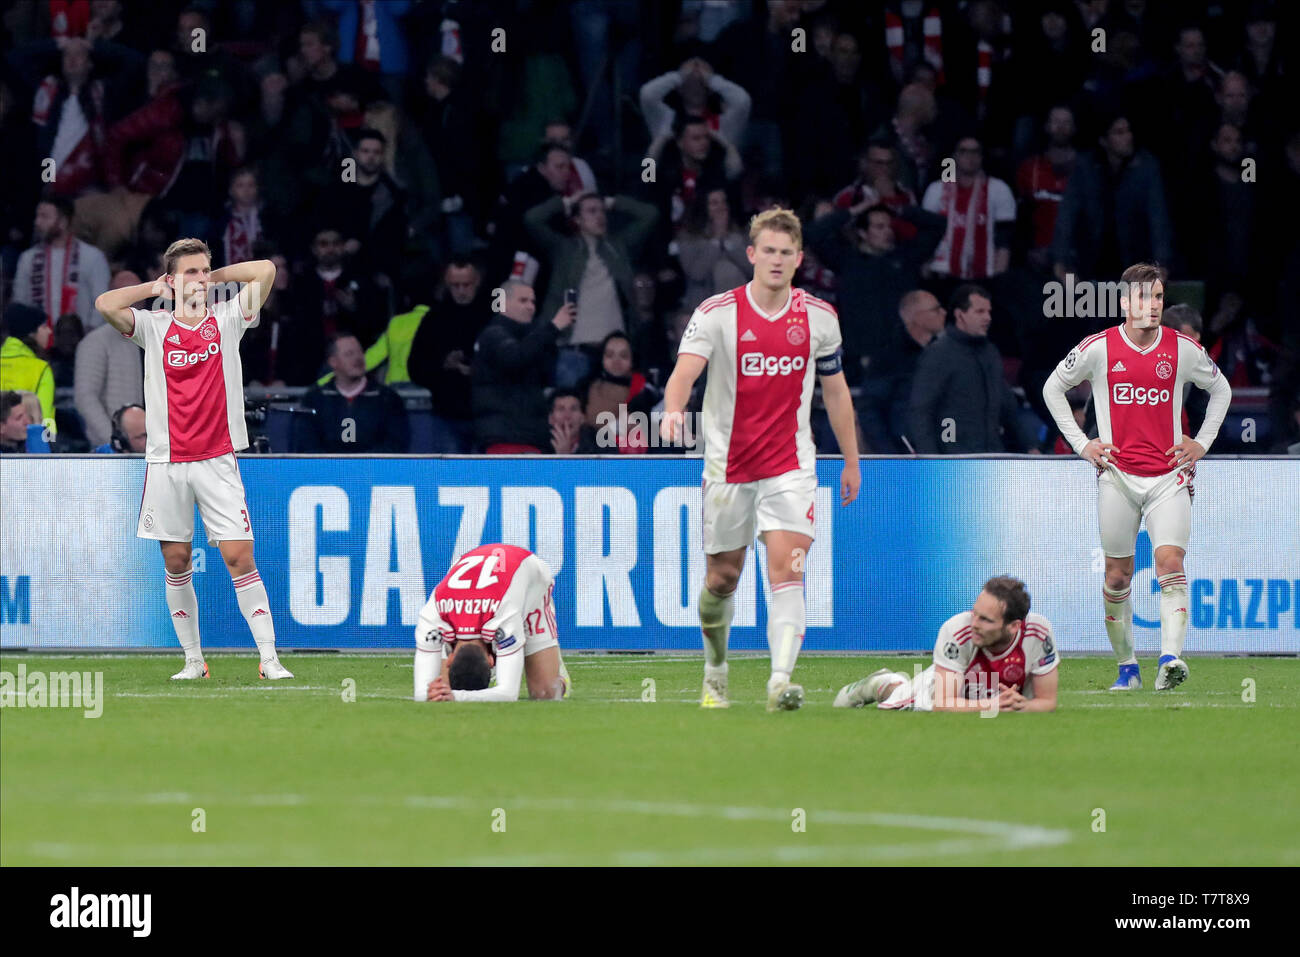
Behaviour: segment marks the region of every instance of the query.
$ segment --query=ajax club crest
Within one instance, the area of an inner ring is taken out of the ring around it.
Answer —
[[[217,330],[214,324],[208,323],[204,323],[199,332],[200,336],[206,341],[211,341],[217,337]]]

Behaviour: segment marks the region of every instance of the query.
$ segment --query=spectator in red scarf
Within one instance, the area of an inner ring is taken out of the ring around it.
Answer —
[[[1008,268],[1016,214],[1015,200],[1008,185],[1000,179],[988,176],[983,169],[983,147],[978,137],[966,136],[957,141],[955,153],[956,167],[956,182],[935,181],[926,190],[921,204],[924,209],[947,217],[947,229],[930,266],[934,273],[961,280],[982,279],[1000,274]]]
[[[411,0],[323,0],[323,6],[338,17],[339,46],[337,55],[339,62],[354,65],[378,77],[391,101],[400,104],[404,101],[403,82],[408,69],[408,52],[406,38],[401,22],[411,10]]]
[[[33,101],[32,122],[37,129],[37,148],[39,156],[51,158],[58,173],[49,186],[58,195],[75,197],[101,181],[105,131],[109,110],[107,85],[103,79],[91,77],[95,66],[91,44],[84,39],[60,37],[57,42],[61,55],[61,69],[58,75],[47,75],[40,82]],[[44,62],[46,54],[55,52],[52,43],[28,52],[33,63]]]
[[[898,153],[891,140],[883,135],[876,135],[857,156],[857,178],[837,193],[833,201],[835,208],[846,210],[859,205],[871,206],[882,204],[895,214],[893,225],[896,238],[905,243],[916,236],[916,228],[901,216],[902,210],[917,205],[915,194],[898,180]]]
[[[99,249],[75,236],[71,228],[73,206],[69,200],[51,195],[38,203],[34,225],[36,243],[19,257],[13,287],[14,301],[36,307],[45,314],[47,324],[52,332],[54,322],[63,314],[73,312],[80,316],[85,330],[91,330],[104,322],[103,318],[94,307],[94,299],[109,288],[110,274],[107,259]]]
[[[617,446],[603,451],[626,453],[643,453],[649,449],[649,413],[660,399],[660,393],[635,366],[631,341],[623,332],[611,332],[604,338],[601,348],[601,365],[599,371],[579,389],[579,394],[585,398],[586,424],[597,431],[611,422],[619,426],[612,431],[617,437]],[[645,416],[645,429],[638,428],[631,418],[637,412]]]
[[[1073,142],[1076,129],[1073,110],[1067,105],[1056,105],[1049,110],[1044,127],[1047,143],[1043,152],[1025,159],[1017,170],[1016,187],[1023,209],[1028,211],[1029,228],[1028,257],[1030,264],[1043,271],[1050,270],[1051,248],[1057,216],[1077,154]]]
[[[257,171],[245,165],[231,174],[225,213],[217,222],[216,229],[208,244],[213,251],[215,263],[224,264],[253,260],[253,245],[266,237]]]
[[[682,225],[698,191],[723,187],[739,178],[744,170],[743,162],[735,147],[701,117],[678,113],[670,133],[662,133],[648,146],[647,155],[657,163],[658,171],[653,187],[660,212],[660,227],[675,231]]]

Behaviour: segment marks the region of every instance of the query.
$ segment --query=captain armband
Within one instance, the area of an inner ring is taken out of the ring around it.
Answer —
[[[843,368],[843,348],[837,348],[835,352],[830,355],[816,359],[816,370],[819,375],[832,375],[841,372]]]

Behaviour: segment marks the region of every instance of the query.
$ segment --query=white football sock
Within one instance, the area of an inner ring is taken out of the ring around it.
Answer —
[[[1137,664],[1134,652],[1132,625],[1132,606],[1130,597],[1131,587],[1127,585],[1118,591],[1103,585],[1106,630],[1119,664]]]
[[[1159,576],[1158,581],[1161,588],[1160,607],[1161,635],[1161,656],[1168,655],[1180,657],[1184,646],[1188,621],[1188,588],[1185,573],[1180,572]]]
[[[730,625],[734,612],[734,592],[721,597],[709,590],[706,586],[700,593],[698,604],[707,667],[725,664]]]
[[[192,582],[192,568],[178,575],[166,573],[166,598],[174,629],[185,654],[186,660],[202,660],[198,615],[197,598]]]
[[[266,661],[276,657],[274,627],[267,593],[259,573],[255,570],[233,579],[237,600],[257,646],[262,660]]]
[[[805,613],[804,588],[802,580],[772,585],[768,616],[767,635],[771,659],[772,680],[789,680],[795,666],[805,631]]]

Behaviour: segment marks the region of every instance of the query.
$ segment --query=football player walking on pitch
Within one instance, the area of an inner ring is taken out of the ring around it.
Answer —
[[[211,545],[218,546],[235,586],[237,600],[260,653],[259,676],[273,680],[294,677],[278,660],[268,595],[253,561],[253,536],[245,494],[234,452],[248,448],[239,342],[246,330],[257,324],[259,311],[272,289],[276,267],[268,260],[230,264],[213,272],[209,248],[199,239],[180,239],[164,252],[166,273],[157,280],[106,292],[96,299],[96,308],[116,329],[144,350],[147,437],[145,482],[136,536],[160,541],[166,572],[166,595],[174,629],[186,656],[185,665],[173,680],[208,678],[210,673],[202,655],[191,563],[194,506],[197,502]],[[236,296],[210,305],[207,297],[211,283],[243,284]],[[132,304],[150,297],[174,299],[174,309],[136,309]]]
[[[842,506],[856,499],[861,482],[854,410],[842,368],[842,342],[836,310],[791,284],[803,258],[801,224],[790,210],[770,209],[752,218],[747,256],[754,268],[753,281],[700,303],[683,334],[676,366],[666,385],[661,435],[667,442],[681,442],[686,404],[696,379],[709,366],[701,419],[704,453],[702,535],[706,561],[706,582],[698,601],[705,656],[702,708],[728,708],[726,652],[737,584],[756,531],[766,544],[770,587],[767,632],[772,668],[767,687],[767,710],[795,710],[803,704],[803,688],[790,682],[805,631],[804,567],[814,534],[814,503],[817,486],[816,453],[809,423],[815,370],[820,379],[827,414],[844,459],[840,485]]]
[[[1120,665],[1113,691],[1141,688],[1140,670],[1134,651],[1130,590],[1137,534],[1142,520],[1146,519],[1160,591],[1161,648],[1154,689],[1169,690],[1186,679],[1189,669],[1181,657],[1187,630],[1188,587],[1183,564],[1189,538],[1195,466],[1217,435],[1231,401],[1231,389],[1203,348],[1193,339],[1161,324],[1164,303],[1163,270],[1155,264],[1139,263],[1126,268],[1121,277],[1119,302],[1126,315],[1124,323],[1083,339],[1059,364],[1043,386],[1043,397],[1060,430],[1075,452],[1098,468],[1098,514],[1105,565],[1103,592],[1106,630]],[[1064,393],[1085,380],[1092,382],[1099,436],[1089,441],[1076,423]],[[1184,384],[1189,382],[1211,393],[1203,424],[1195,440],[1181,434],[1181,416]]]

